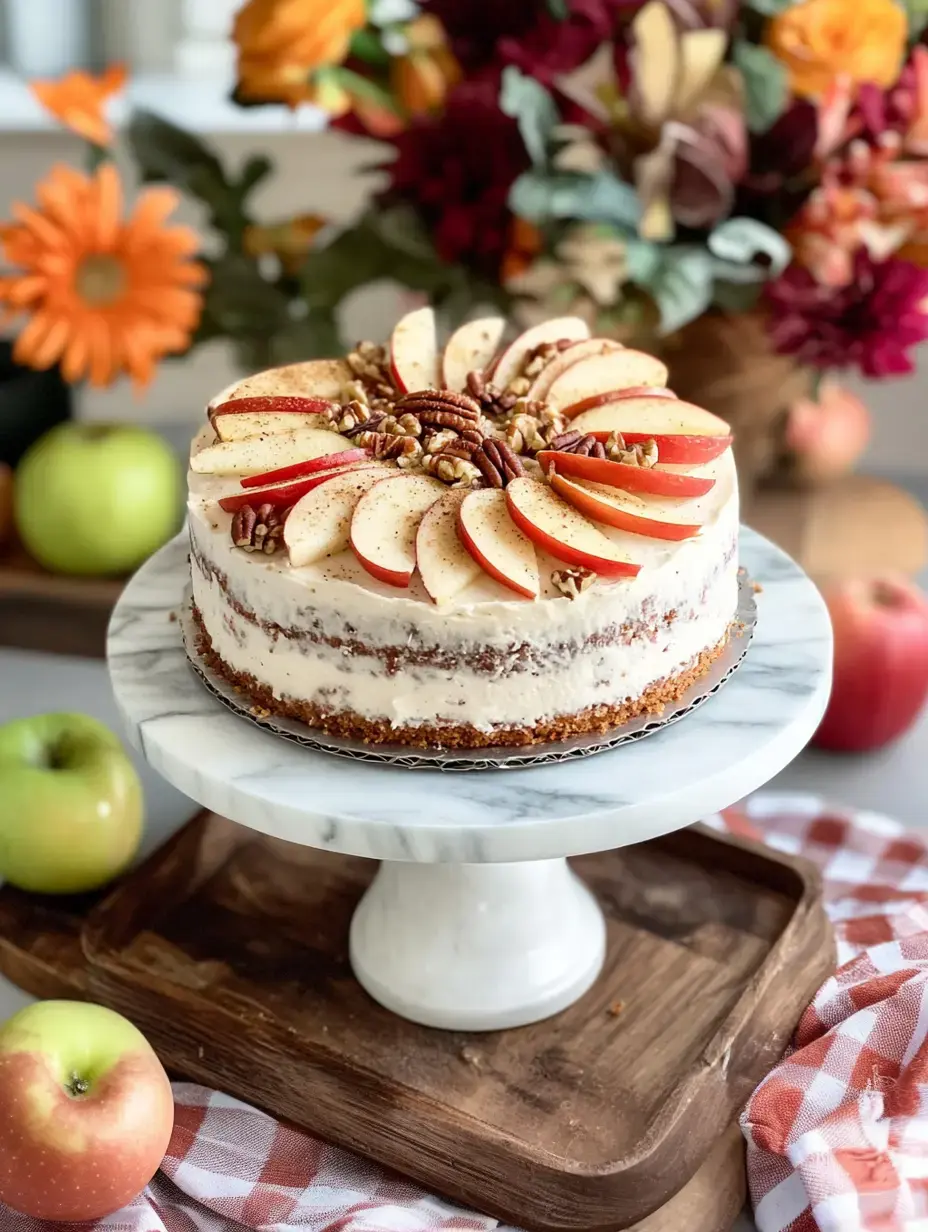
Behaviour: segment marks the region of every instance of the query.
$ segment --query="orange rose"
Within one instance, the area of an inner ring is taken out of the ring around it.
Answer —
[[[769,24],[766,41],[770,49],[787,67],[793,92],[806,97],[822,97],[838,76],[844,75],[853,82],[868,82],[886,88],[896,82],[906,50],[907,18],[902,5],[893,0],[805,0],[780,13]]]
[[[309,79],[317,69],[341,63],[346,56],[352,34],[366,24],[365,0],[248,0],[236,15],[233,27],[233,39],[238,48],[238,88],[242,98],[257,101],[282,101],[293,107],[302,102],[316,100],[316,92]]]

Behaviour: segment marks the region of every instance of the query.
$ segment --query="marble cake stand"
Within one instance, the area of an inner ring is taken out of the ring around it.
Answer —
[[[134,741],[156,770],[202,805],[241,824],[291,842],[384,861],[351,922],[350,955],[355,975],[372,997],[397,1014],[430,1026],[462,1030],[492,1030],[528,1024],[566,1008],[590,987],[603,965],[605,920],[591,893],[569,869],[565,857],[639,842],[693,823],[760,787],[789,762],[812,736],[826,705],[830,683],[831,635],[828,615],[815,587],[785,554],[752,531],[742,531],[741,560],[762,587],[753,642],[741,667],[719,693],[682,721],[632,744],[579,761],[525,769],[445,773],[354,762],[291,744],[232,714],[204,688],[187,662],[176,617],[187,581],[186,543],[180,536],[149,560],[127,586],[110,622],[107,658],[116,699]]]

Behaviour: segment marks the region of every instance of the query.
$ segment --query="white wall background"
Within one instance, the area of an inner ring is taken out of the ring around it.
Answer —
[[[255,202],[263,218],[271,219],[298,212],[318,212],[337,221],[350,219],[360,208],[377,179],[361,170],[376,160],[377,145],[333,133],[295,131],[295,124],[306,125],[305,115],[295,121],[282,110],[272,120],[221,106],[231,80],[231,50],[225,36],[238,0],[87,0],[86,60],[100,64],[116,59],[126,60],[151,106],[178,107],[181,98],[186,119],[192,126],[222,129],[211,138],[221,158],[236,161],[258,148],[275,160],[277,172],[260,190]],[[143,401],[136,401],[127,385],[85,395],[81,412],[95,418],[138,416],[162,422],[194,422],[208,397],[237,374],[229,349],[223,344],[210,344],[187,359],[165,363]],[[80,161],[81,143],[39,121],[13,64],[0,80],[0,148],[0,217],[6,217],[13,199],[31,199],[33,185],[55,161]],[[875,412],[877,431],[866,465],[872,470],[928,474],[928,346],[921,351],[920,371],[914,378],[869,384],[852,379]],[[383,338],[398,304],[395,289],[379,288],[363,293],[348,309],[345,328],[352,337]],[[61,0],[0,0],[0,59],[10,51],[10,6],[20,4],[36,10]],[[242,132],[242,128],[257,122],[272,124],[276,132]],[[199,220],[195,208],[186,203],[180,216],[195,225]],[[129,179],[132,167],[119,155]],[[80,6],[85,0],[63,0]]]

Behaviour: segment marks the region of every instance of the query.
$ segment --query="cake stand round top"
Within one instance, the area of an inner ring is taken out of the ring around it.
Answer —
[[[233,714],[209,693],[188,664],[176,615],[188,580],[187,543],[181,535],[152,557],[128,584],[114,611],[108,635],[108,662],[115,696],[132,738],[151,764],[175,786],[211,810],[278,838],[338,852],[389,860],[474,863],[536,860],[608,849],[664,834],[727,806],[767,782],[797,754],[812,735],[827,705],[831,668],[831,632],[828,614],[815,587],[785,553],[746,528],[741,535],[741,561],[760,585],[756,630],[745,660],[725,686],[694,713],[642,740],[577,761],[517,770],[486,770],[455,774],[356,762],[294,745]]]

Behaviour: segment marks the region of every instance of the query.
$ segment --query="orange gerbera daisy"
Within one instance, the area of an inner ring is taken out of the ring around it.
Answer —
[[[109,67],[101,76],[94,76],[82,70],[72,71],[58,80],[37,80],[30,83],[30,89],[39,102],[65,126],[96,145],[106,146],[111,143],[113,134],[104,112],[105,104],[110,97],[123,89],[127,78],[126,68],[120,64]]]
[[[63,377],[71,383],[87,376],[96,387],[110,384],[121,372],[128,372],[138,387],[148,384],[158,361],[167,354],[186,351],[199,320],[202,302],[198,287],[206,281],[206,268],[191,258],[198,247],[197,234],[189,227],[164,224],[179,198],[173,189],[159,186],[143,190],[132,213],[122,219],[122,186],[114,165],[106,163],[90,177],[66,165],[56,165],[36,189],[38,207],[15,202],[12,211],[16,222],[0,225],[0,240],[6,259],[20,271],[0,278],[0,303],[12,315],[22,312],[32,315],[15,342],[14,359],[33,368],[44,369],[60,362]]]

